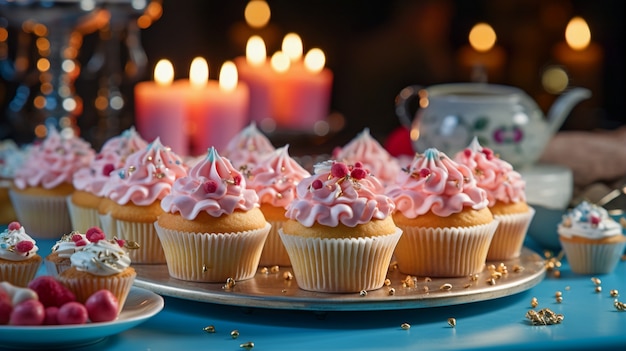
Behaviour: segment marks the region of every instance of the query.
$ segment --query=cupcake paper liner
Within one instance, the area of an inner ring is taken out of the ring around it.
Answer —
[[[70,268],[71,266],[71,261],[68,259],[64,260],[60,260],[56,262],[48,259],[46,259],[48,258],[44,259],[44,265],[47,273],[52,276],[57,277],[64,271]]]
[[[38,255],[23,261],[16,261],[0,260],[0,281],[6,281],[16,286],[23,287],[27,287],[28,283],[34,278],[41,264],[42,260],[41,256]]]
[[[99,221],[101,228],[105,234],[108,241],[109,240],[110,240],[114,238],[114,237],[118,237],[117,232],[117,220],[113,218],[110,214],[103,214],[99,213]]]
[[[136,277],[136,273],[133,268],[127,268],[127,270],[115,276],[100,276],[90,275],[86,277],[87,274],[80,274],[78,275],[66,273],[72,273],[72,270],[67,270],[57,278],[72,291],[76,296],[77,301],[84,303],[94,293],[99,290],[106,289],[110,291],[117,297],[119,306],[118,314],[121,311]]]
[[[571,242],[564,240],[560,240],[562,246],[571,269],[574,273],[581,274],[604,274],[611,273],[616,267],[623,253],[626,246],[626,241],[602,244],[579,243]]]
[[[302,237],[286,233],[280,229],[279,234],[289,255],[298,286],[304,290],[320,292],[347,293],[374,290],[382,287],[386,278],[393,251],[402,234],[402,230],[397,228],[396,232],[388,235],[358,238],[322,238]]]
[[[165,255],[158,235],[155,229],[153,222],[146,223],[125,221],[121,220],[114,220],[116,225],[117,238],[139,243],[139,248],[128,250],[128,254],[133,264],[161,264],[166,263]]]
[[[73,230],[79,231],[81,233],[86,233],[87,229],[96,226],[101,227],[100,221],[100,217],[97,209],[93,208],[89,208],[76,205],[71,200],[71,196],[67,196],[67,205],[69,213],[71,223]]]
[[[10,197],[17,215],[19,223],[26,228],[31,237],[45,239],[55,239],[63,234],[71,232],[72,228],[66,201],[66,196],[33,196],[24,194],[10,190]]]
[[[402,226],[404,233],[396,247],[395,254],[400,272],[416,276],[427,277],[456,277],[467,276],[483,271],[488,250],[499,221],[495,218],[491,223],[469,227],[429,228]]]
[[[531,207],[529,211],[525,213],[516,214],[500,215],[494,216],[500,221],[491,242],[487,256],[487,261],[506,260],[519,257],[527,231],[536,211]]]
[[[276,265],[281,266],[291,266],[289,256],[279,235],[278,231],[283,225],[284,221],[269,221],[271,227],[261,254],[259,265],[264,266],[272,266]]]
[[[220,282],[225,283],[229,277],[237,281],[252,278],[256,273],[261,253],[271,225],[267,223],[265,227],[257,230],[233,233],[200,233],[184,232],[160,227],[156,221],[155,227],[164,249],[169,275],[174,278],[187,281],[202,282]]]

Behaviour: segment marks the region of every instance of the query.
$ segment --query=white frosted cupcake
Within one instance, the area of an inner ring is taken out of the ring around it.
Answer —
[[[350,293],[379,289],[383,286],[394,249],[403,231],[396,227],[391,216],[394,206],[393,202],[383,194],[384,188],[378,179],[373,176],[357,162],[354,166],[332,160],[315,165],[313,175],[302,180],[297,187],[296,199],[288,206],[286,215],[288,219],[278,231],[288,253],[298,286],[304,290],[321,292]]]
[[[615,269],[626,246],[626,238],[623,234],[622,226],[612,218],[604,208],[584,201],[564,215],[562,220],[557,229],[560,242],[572,271],[579,274],[606,274],[611,272]]]
[[[34,278],[42,262],[42,258],[38,253],[38,248],[34,239],[29,236],[19,222],[11,222],[6,230],[0,233],[0,281],[7,281],[14,285],[22,287],[26,287],[30,281]]]
[[[187,175],[176,180],[170,193],[160,202],[164,212],[154,224],[164,249],[169,275],[174,278],[187,281],[206,282],[226,282],[228,278],[243,280],[251,278],[256,274],[261,253],[270,228],[259,208],[258,197],[254,190],[246,188],[246,179],[225,157],[221,157],[214,148],[210,148],[206,158],[190,169]]]
[[[28,152],[29,146],[20,148],[14,141],[9,139],[0,142],[0,223],[6,224],[17,220],[17,216],[9,197],[9,190],[13,183],[16,170],[20,168],[25,159]]]

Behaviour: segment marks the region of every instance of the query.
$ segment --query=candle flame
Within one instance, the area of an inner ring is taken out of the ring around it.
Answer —
[[[580,17],[575,17],[571,19],[566,28],[565,34],[565,38],[567,43],[572,49],[577,50],[583,50],[590,44],[591,38],[591,33],[589,27],[584,19]]]
[[[220,71],[219,82],[219,86],[222,91],[226,91],[228,92],[233,91],[237,88],[238,80],[238,74],[236,66],[232,61],[226,61],[222,66]]]
[[[295,33],[288,33],[283,40],[281,50],[288,56],[291,61],[296,61],[302,58],[303,52],[303,45],[300,36]]]
[[[283,73],[290,69],[290,60],[288,56],[284,53],[281,51],[277,51],[271,58],[271,66],[276,72]]]
[[[257,35],[252,35],[248,40],[246,47],[246,59],[248,63],[252,66],[261,66],[265,62],[266,58],[266,47],[264,42],[262,38]]]
[[[205,86],[206,86],[208,80],[209,74],[209,70],[207,61],[201,57],[197,57],[193,59],[190,67],[189,78],[191,86],[195,88],[199,88]]]
[[[154,79],[157,84],[161,86],[168,86],[172,84],[174,77],[174,72],[172,63],[166,59],[162,59],[157,62],[154,71]]]
[[[325,63],[325,56],[322,50],[317,48],[312,48],[314,49],[309,50],[305,56],[304,63],[307,70],[312,73],[318,73],[323,70]]]
[[[469,41],[472,47],[476,50],[480,52],[486,52],[492,49],[497,39],[496,33],[490,25],[486,23],[477,23],[471,30],[469,34]]]

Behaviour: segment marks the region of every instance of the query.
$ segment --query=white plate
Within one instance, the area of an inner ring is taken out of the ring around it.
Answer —
[[[98,342],[104,338],[132,328],[158,313],[164,306],[164,301],[162,297],[148,290],[136,287],[132,287],[122,311],[116,321],[97,323],[90,323],[79,325],[33,326],[0,326],[0,344],[4,347],[27,349],[47,349],[57,347],[67,348],[88,345]]]

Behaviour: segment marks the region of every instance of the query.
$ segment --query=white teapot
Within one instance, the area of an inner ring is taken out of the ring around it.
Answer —
[[[430,147],[434,147],[452,157],[457,152],[468,146],[475,135],[480,144],[490,148],[502,158],[516,167],[522,167],[533,164],[538,160],[551,137],[557,132],[573,107],[579,102],[590,97],[592,92],[584,88],[573,88],[558,98],[551,108],[546,118],[534,100],[519,88],[511,86],[483,83],[452,83],[423,87],[416,85],[405,87],[396,98],[396,113],[401,122],[410,129],[413,148],[416,152],[422,152]],[[410,101],[418,100],[417,111],[413,119]]]

